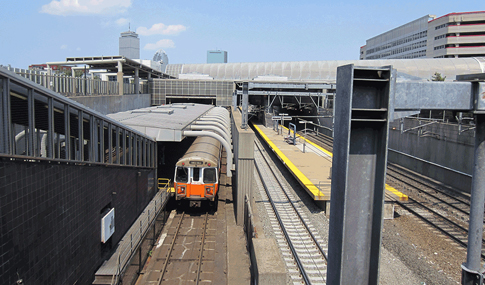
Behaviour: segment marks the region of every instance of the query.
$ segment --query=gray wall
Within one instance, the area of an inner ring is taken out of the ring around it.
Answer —
[[[97,269],[111,254],[120,240],[157,191],[149,179],[155,175],[155,169],[114,166],[87,166],[64,163],[30,162],[21,160],[13,161],[5,159],[0,161],[0,248],[2,249],[3,261],[0,272],[0,284],[15,284],[19,278],[26,284],[91,284],[94,280],[94,275]],[[106,244],[101,243],[101,220],[107,207],[115,209],[115,232]]]
[[[469,193],[471,188],[471,175],[473,170],[475,133],[471,125],[461,125],[461,132],[458,124],[453,124],[438,122],[419,128],[415,127],[429,123],[425,121],[420,122],[415,119],[404,119],[403,126],[398,119],[390,124],[388,161],[400,165]],[[331,118],[319,118],[320,124],[327,127],[331,127],[332,123]],[[322,133],[330,135],[330,131],[323,129],[319,129]],[[319,115],[327,115],[330,113],[320,112]]]
[[[69,98],[90,108],[94,110],[103,114],[107,114],[120,112],[130,110],[148,107],[151,106],[151,94],[131,94],[122,96],[118,95],[94,96],[87,96],[69,97]]]
[[[436,123],[418,128],[420,124],[418,120],[412,119],[405,119],[402,127],[399,121],[391,123],[391,128],[389,134],[389,153],[388,160],[411,169],[435,179],[458,188],[466,192],[470,192],[471,184],[471,175],[473,170],[474,150],[474,130],[460,132],[458,124]],[[397,153],[391,150],[402,152],[420,158],[424,161],[417,160],[405,155]],[[462,125],[462,131],[472,127],[471,125]],[[446,168],[436,166],[425,161],[440,165]],[[421,125],[427,123],[422,121]],[[406,132],[401,133],[401,129]],[[448,170],[447,167],[455,171]]]
[[[233,177],[233,191],[237,192],[232,194],[235,198],[236,212],[236,219],[238,227],[244,225],[244,215],[245,217],[244,209],[245,197],[247,196],[249,202],[251,195],[251,190],[253,186],[254,164],[254,133],[251,128],[243,129],[241,128],[242,118],[241,113],[232,106],[232,127],[233,152],[236,171],[236,177]]]

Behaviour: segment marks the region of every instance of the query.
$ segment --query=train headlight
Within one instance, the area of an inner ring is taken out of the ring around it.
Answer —
[[[185,194],[185,189],[187,189],[183,186],[179,186],[178,189],[177,193],[180,194]]]
[[[206,196],[207,195],[213,195],[213,189],[215,188],[211,187],[205,187]]]

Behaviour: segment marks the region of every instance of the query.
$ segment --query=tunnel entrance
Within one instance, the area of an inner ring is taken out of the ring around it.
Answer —
[[[176,162],[181,158],[192,144],[196,137],[187,137],[180,142],[157,142],[158,157],[157,178],[168,178],[173,182],[175,167]]]

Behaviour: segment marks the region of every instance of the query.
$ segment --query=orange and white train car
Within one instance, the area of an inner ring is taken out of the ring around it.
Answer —
[[[217,206],[217,197],[219,186],[220,163],[222,147],[219,141],[211,137],[202,136],[196,138],[183,157],[180,158],[176,164],[174,183],[175,200],[189,200],[191,206],[200,206],[202,201],[206,200],[210,201],[213,206]]]

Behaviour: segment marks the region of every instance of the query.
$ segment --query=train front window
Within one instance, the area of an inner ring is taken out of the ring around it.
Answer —
[[[196,167],[194,169],[193,167],[192,181],[195,182],[199,182],[200,178],[200,168]]]
[[[177,167],[176,172],[176,182],[188,183],[188,169],[184,167]]]
[[[217,182],[216,177],[216,169],[214,168],[205,168],[203,174],[203,179],[204,183],[215,183]]]

